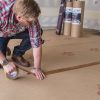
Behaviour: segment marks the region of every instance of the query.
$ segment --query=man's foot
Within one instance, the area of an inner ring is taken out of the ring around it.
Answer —
[[[11,51],[9,47],[7,47],[7,51],[6,52],[7,56],[10,56],[11,55]]]
[[[0,65],[0,69],[2,69],[3,68],[1,64]]]
[[[42,44],[44,44],[45,40],[43,40],[41,39]]]
[[[13,61],[18,64],[24,67],[30,67],[30,63],[23,58],[23,56],[17,56],[13,55],[12,58]]]

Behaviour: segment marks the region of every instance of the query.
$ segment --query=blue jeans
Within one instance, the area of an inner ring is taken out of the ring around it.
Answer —
[[[5,37],[0,37],[0,51],[2,51],[2,52],[6,57],[6,53],[7,45],[10,39],[22,39],[21,43],[20,44],[20,45],[15,46],[13,51],[13,55],[17,56],[21,56],[25,54],[25,52],[31,48],[31,45],[29,35],[28,30],[24,30],[26,31],[16,34],[15,36],[9,37],[3,38]]]

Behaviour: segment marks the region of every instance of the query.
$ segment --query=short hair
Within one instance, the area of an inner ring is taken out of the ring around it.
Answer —
[[[13,11],[15,14],[15,15],[19,14],[19,15],[24,17],[27,18],[34,17],[38,17],[41,12],[40,8],[36,1],[32,0],[16,0],[13,6]]]

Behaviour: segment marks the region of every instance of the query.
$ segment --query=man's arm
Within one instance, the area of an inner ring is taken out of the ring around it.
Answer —
[[[34,68],[40,68],[41,66],[42,53],[42,46],[41,46],[37,48],[33,48],[33,52],[34,62]]]
[[[0,50],[0,62],[1,62],[5,59],[6,59],[2,52]]]
[[[9,73],[14,70],[16,69],[16,67],[13,62],[9,62],[0,50],[0,64],[1,64],[3,68],[5,73]],[[5,64],[2,63],[6,62],[5,63]]]
[[[34,26],[29,27],[29,34],[31,42],[31,43],[33,50],[33,51],[34,65],[32,66],[34,66],[32,72],[34,73],[37,78],[37,79],[41,80],[44,79],[45,76],[41,69],[41,65],[42,53],[42,43],[41,39],[42,41],[41,36],[41,28],[38,21],[33,25]]]
[[[41,64],[42,54],[42,46],[41,46],[37,48],[33,48],[33,52],[34,62],[34,66],[32,70],[32,71],[35,75],[37,79],[42,80],[46,77],[45,76],[41,68]]]

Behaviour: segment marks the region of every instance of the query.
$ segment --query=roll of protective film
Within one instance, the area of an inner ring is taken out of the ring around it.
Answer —
[[[84,8],[85,2],[83,1],[73,1],[73,5],[72,16],[72,22],[71,33],[71,37],[81,37],[83,32],[82,33],[83,29],[83,24],[84,12]]]
[[[69,36],[71,35],[71,31],[72,17],[72,6],[73,6],[72,2],[69,1],[67,2],[66,3],[65,15],[64,26],[64,35]]]
[[[67,0],[61,0],[61,5],[60,6],[58,18],[56,30],[56,34],[58,35],[62,35],[62,31],[64,18],[64,12],[66,1]]]

